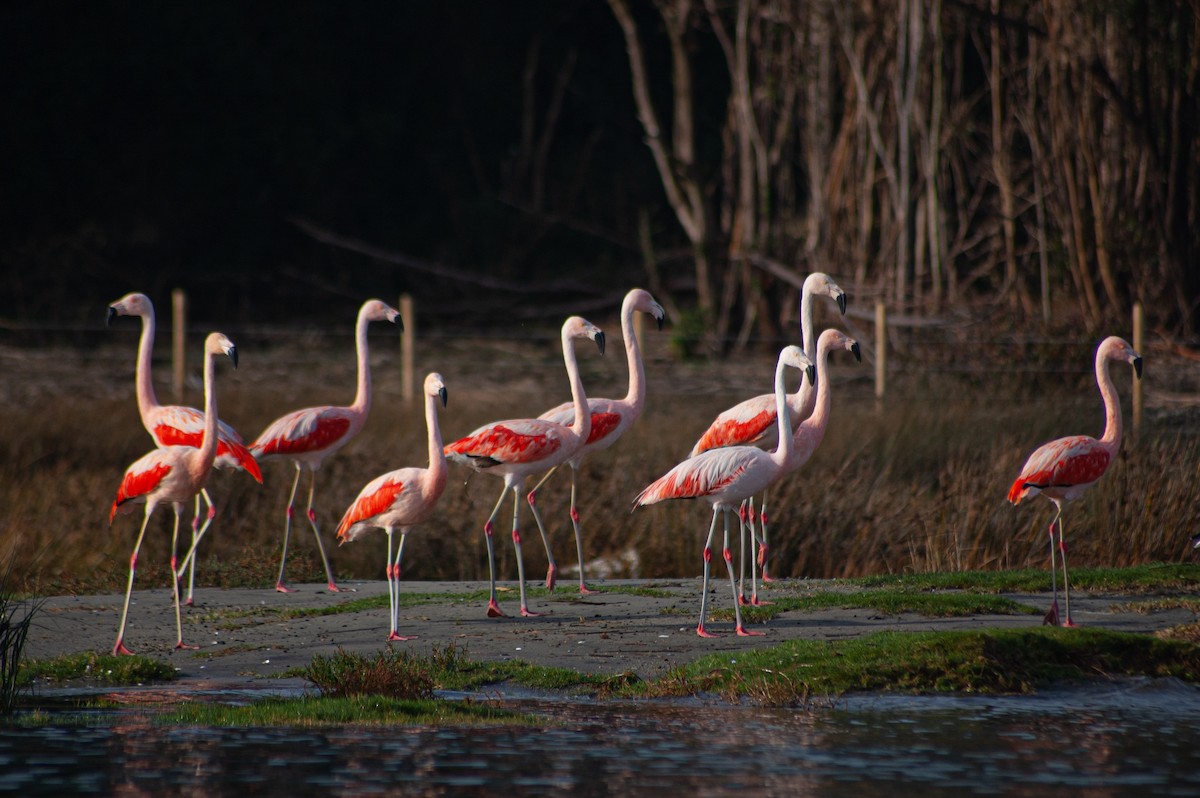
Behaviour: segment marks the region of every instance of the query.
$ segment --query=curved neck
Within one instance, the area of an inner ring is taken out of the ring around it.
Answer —
[[[806,282],[801,292],[800,313],[800,319],[802,342],[802,348],[806,355],[815,362],[817,343],[814,337],[813,312],[813,295]],[[800,414],[802,418],[810,413],[813,400],[813,387],[805,372],[795,393],[800,403]],[[822,378],[818,370],[818,382]]]
[[[198,450],[200,461],[204,464],[206,469],[211,469],[216,453],[218,441],[218,412],[214,378],[215,370],[215,356],[213,352],[207,350],[205,354],[203,379],[204,389],[204,407],[205,421],[202,440]]]
[[[1119,397],[1110,373],[1110,360],[1106,357],[1097,357],[1096,366],[1096,377],[1105,408],[1105,429],[1100,442],[1112,450],[1119,448],[1123,430],[1123,423]]]
[[[640,347],[633,322],[633,306],[622,307],[621,325],[626,350],[629,373],[629,384],[625,400],[638,414],[642,410],[645,399],[645,382],[644,369]]]
[[[806,421],[805,427],[816,431],[818,436],[822,435],[826,427],[831,405],[831,393],[830,389],[831,381],[827,372],[828,348],[823,344],[818,346],[815,360],[818,375],[814,406],[811,414]]]
[[[775,379],[775,394],[777,410],[778,437],[779,441],[777,448],[770,456],[783,465],[791,456],[793,448],[791,419],[788,411],[785,381],[786,365],[781,359],[777,364]]]
[[[369,362],[369,352],[367,335],[369,320],[364,314],[360,313],[356,325],[357,385],[355,398],[351,407],[356,411],[363,414],[369,412],[371,401],[371,378]]]
[[[572,338],[566,330],[562,334],[562,344],[565,363],[570,383],[575,417],[571,429],[581,440],[586,441],[590,434],[591,428],[591,415],[579,373]]]
[[[155,318],[152,310],[146,314],[142,316],[142,328],[139,343],[136,366],[136,395],[139,412],[144,420],[147,413],[159,407],[158,401],[153,387],[151,374],[152,364],[152,353],[155,335]]]
[[[447,474],[447,466],[440,427],[437,408],[438,396],[426,393],[425,416],[429,448],[429,469],[435,482],[444,480]]]

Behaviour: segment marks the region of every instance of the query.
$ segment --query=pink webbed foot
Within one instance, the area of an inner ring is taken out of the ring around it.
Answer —
[[[275,591],[281,593],[290,593],[295,592],[293,589],[286,587],[280,580],[275,587]]]
[[[115,644],[112,653],[115,656],[132,656],[135,654],[123,644],[123,640],[118,640]]]
[[[1045,615],[1043,619],[1043,625],[1060,626],[1059,611],[1057,601],[1054,601]]]
[[[194,597],[188,597],[183,603],[184,606],[192,607],[195,604]]]
[[[587,595],[596,594],[602,592],[602,591],[590,589],[585,584],[581,583],[579,587],[579,593],[583,595]]]
[[[199,650],[199,646],[194,645],[190,645],[183,643],[181,639],[174,645],[174,650]]]
[[[764,632],[747,630],[744,626],[738,626],[736,630],[737,635],[742,637],[753,636],[764,636]]]
[[[495,599],[490,599],[487,608],[487,616],[492,618],[507,617],[500,607],[498,603]]]
[[[533,611],[524,606],[521,609],[521,617],[539,617],[547,613]]]
[[[1070,617],[1067,617],[1065,621],[1062,622],[1062,627],[1067,628],[1079,628],[1079,624],[1075,623]]]
[[[758,607],[765,606],[769,606],[774,604],[774,602],[761,599],[757,597],[755,597],[750,601],[750,605]]]
[[[764,583],[772,583],[777,580],[773,577],[769,576],[768,571],[764,568],[761,574],[761,581]]]
[[[751,603],[744,595],[738,595],[737,599],[739,606],[746,606]]]
[[[707,631],[703,623],[699,623],[696,629],[697,635],[703,638],[717,638],[721,636]]]
[[[553,591],[557,583],[557,566],[552,564],[548,568],[546,579],[546,586],[547,590]]]
[[[352,589],[340,588],[333,582],[328,582],[327,586],[327,590],[332,593],[347,592],[354,592]]]
[[[407,641],[417,639],[417,635],[409,636],[402,636],[395,632],[391,632],[387,639],[388,642],[399,641]]]

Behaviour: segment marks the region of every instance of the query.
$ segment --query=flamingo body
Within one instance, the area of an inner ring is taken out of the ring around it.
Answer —
[[[767,448],[773,448],[778,439],[777,414],[773,395],[761,395],[745,401],[719,414],[692,449],[691,457],[712,449],[740,445],[762,445]],[[789,418],[794,425],[800,421],[799,407],[793,408],[789,399]]]
[[[1053,600],[1043,622],[1052,625],[1060,625],[1057,599],[1057,572],[1054,531],[1058,527],[1057,547],[1062,559],[1065,603],[1065,618],[1061,626],[1075,626],[1070,614],[1069,583],[1062,519],[1064,503],[1079,498],[1104,475],[1119,449],[1123,430],[1120,402],[1110,371],[1110,362],[1123,361],[1132,365],[1137,378],[1141,379],[1143,363],[1141,357],[1125,340],[1112,335],[1100,343],[1095,356],[1095,373],[1105,410],[1105,431],[1100,439],[1079,435],[1060,438],[1039,446],[1029,457],[1008,492],[1008,500],[1014,505],[1031,496],[1042,494],[1055,504],[1056,512],[1049,529]]]
[[[123,641],[130,596],[135,576],[137,556],[150,519],[159,503],[173,504],[175,513],[171,558],[172,582],[177,629],[176,649],[187,648],[183,643],[180,613],[180,594],[174,553],[183,505],[200,494],[212,470],[216,455],[218,431],[214,370],[214,356],[223,353],[229,355],[236,365],[236,349],[230,340],[219,333],[212,333],[206,338],[204,368],[205,398],[205,425],[199,447],[183,446],[170,446],[153,450],[135,461],[125,472],[110,511],[110,524],[116,515],[131,512],[136,504],[145,504],[144,519],[131,556],[128,584],[113,654],[131,654]],[[186,559],[192,559],[198,538],[194,538]]]
[[[587,404],[591,419],[591,429],[583,446],[567,461],[572,470],[572,481],[570,515],[575,534],[579,567],[579,592],[586,594],[592,592],[586,587],[581,524],[576,501],[577,474],[583,459],[588,454],[611,447],[639,418],[645,403],[645,386],[644,369],[640,347],[633,325],[633,313],[640,312],[652,315],[661,331],[666,312],[647,291],[636,287],[627,293],[622,303],[621,323],[628,364],[629,384],[626,396],[620,399],[588,398]],[[569,426],[576,420],[574,403],[566,402],[544,413],[538,418]],[[553,469],[534,488],[530,496],[535,496],[540,487],[552,475]]]
[[[149,413],[148,430],[159,446],[165,447],[178,445],[198,448],[202,438],[204,422],[204,414],[194,408],[179,406],[162,406]],[[244,470],[262,484],[262,477],[260,467],[238,433],[226,423],[218,420],[218,435],[217,454],[213,464],[215,468]]]
[[[775,397],[781,430],[779,449],[769,453],[754,446],[725,447],[706,451],[682,461],[641,491],[633,502],[636,507],[673,499],[703,498],[713,506],[713,516],[704,550],[704,579],[697,635],[711,637],[705,626],[709,570],[712,553],[711,548],[718,515],[723,513],[725,520],[725,534],[723,552],[733,593],[737,635],[760,634],[745,630],[742,622],[729,545],[729,515],[746,499],[765,488],[785,473],[793,445],[791,425],[785,406],[786,398],[784,379],[786,367],[813,369],[813,362],[798,346],[786,346],[780,353],[775,370]]]
[[[604,333],[594,325],[574,315],[565,321],[561,330],[561,343],[573,400],[572,425],[568,426],[543,419],[513,419],[485,425],[443,448],[448,460],[503,477],[504,486],[484,529],[489,561],[490,595],[487,612],[490,617],[503,616],[496,597],[493,534],[493,524],[508,491],[513,491],[514,501],[512,536],[517,562],[522,616],[536,615],[528,607],[525,591],[519,522],[519,494],[528,475],[554,468],[576,455],[590,437],[591,419],[572,341],[578,338],[593,339],[603,355],[605,344]],[[549,562],[546,585],[553,590],[557,570],[550,548],[549,541],[536,506],[536,488],[527,497],[546,549]]]
[[[302,472],[308,470],[311,476],[306,514],[315,537],[327,577],[327,587],[332,592],[338,592],[320,534],[313,505],[316,475],[325,459],[347,445],[366,424],[371,404],[371,383],[367,334],[369,323],[376,321],[394,322],[403,330],[403,322],[398,312],[377,298],[365,301],[357,315],[355,330],[357,365],[357,386],[354,402],[348,406],[319,406],[293,411],[271,422],[249,447],[254,456],[262,460],[283,459],[293,463],[296,472],[285,514],[285,532],[276,592],[292,592],[283,582],[296,493]]]

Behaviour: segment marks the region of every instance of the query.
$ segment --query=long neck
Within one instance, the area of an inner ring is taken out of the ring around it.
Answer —
[[[812,316],[813,310],[813,295],[806,282],[802,290],[800,306],[800,319],[802,342],[802,347],[806,355],[815,362],[816,348],[817,343],[814,337],[814,329]],[[799,413],[802,418],[810,413],[813,399],[813,386],[805,373],[802,377],[796,392],[796,396],[799,401]],[[821,375],[818,371],[817,381],[821,381]]]
[[[629,374],[629,384],[625,402],[632,407],[635,413],[640,413],[644,405],[645,397],[644,369],[640,346],[633,323],[633,309],[631,305],[622,308],[621,324],[626,351]]]
[[[779,443],[772,457],[781,464],[786,464],[792,453],[793,448],[791,419],[788,411],[785,384],[786,365],[781,360],[777,365],[775,380],[775,393],[779,433]]]
[[[448,471],[445,456],[437,409],[438,396],[426,394],[425,417],[427,429],[429,449],[429,470],[433,483],[444,483]]]
[[[1105,430],[1101,439],[1102,444],[1114,451],[1119,447],[1123,430],[1123,423],[1119,397],[1110,373],[1110,360],[1106,357],[1098,357],[1096,363],[1096,378],[1104,404],[1106,417]]]
[[[826,346],[820,345],[817,349],[815,361],[818,375],[815,402],[811,415],[805,421],[803,425],[805,429],[816,435],[814,447],[820,442],[826,428],[831,406],[831,381],[828,376],[827,365],[829,351]]]
[[[136,367],[136,394],[139,411],[144,420],[148,412],[160,407],[153,387],[151,371],[152,365],[152,353],[155,335],[155,318],[152,310],[142,316],[142,330],[139,342]]]
[[[576,357],[571,337],[565,331],[562,336],[562,344],[565,363],[570,383],[575,417],[572,429],[580,440],[586,441],[590,434],[591,428],[591,414],[578,369]]]
[[[211,352],[206,351],[204,362],[204,402],[205,424],[201,444],[198,451],[200,460],[204,465],[206,471],[211,468],[214,461],[218,443],[218,412],[215,385],[215,355]]]
[[[356,325],[357,383],[356,395],[351,408],[357,412],[364,415],[369,412],[371,401],[371,378],[369,362],[369,353],[367,333],[370,320],[360,313]]]

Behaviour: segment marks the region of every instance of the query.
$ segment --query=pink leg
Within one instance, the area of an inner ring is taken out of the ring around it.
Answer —
[[[327,577],[327,589],[334,593],[343,591],[335,583],[331,568],[324,548],[316,518],[316,514],[313,504],[315,489],[315,471],[313,471],[311,480],[307,511],[307,516],[314,534]]]
[[[295,498],[301,474],[301,465],[297,463],[295,476],[285,513],[285,531],[279,572],[275,588],[276,592],[287,593],[293,592],[290,588],[286,587],[284,581],[285,568],[291,529],[293,521]]]
[[[571,494],[570,515],[575,535],[579,572],[579,592],[585,595],[597,592],[588,588],[585,581],[583,547],[580,520],[580,515],[577,508],[576,497],[576,486],[577,468],[572,464],[572,477]]]
[[[740,537],[739,550],[740,570],[736,595],[737,604],[744,606],[749,603],[745,595],[744,582],[746,563],[746,539],[747,519],[753,517],[753,507],[752,500],[745,500],[739,505],[738,514],[740,525]]]
[[[1043,620],[1043,625],[1059,626],[1060,624],[1057,596],[1057,569],[1055,549],[1054,530],[1061,514],[1061,507],[1056,503],[1058,510],[1055,517],[1050,524],[1048,530],[1050,551],[1053,599],[1050,607]]]
[[[514,486],[514,511],[512,527],[512,537],[517,563],[520,598],[520,614],[524,617],[535,617],[542,614],[532,611],[528,608],[525,586],[522,551],[518,517],[520,504],[519,495],[519,486]]]
[[[1063,572],[1064,582],[1064,597],[1065,619],[1062,625],[1065,627],[1077,627],[1071,616],[1069,598],[1069,584],[1063,524],[1061,514],[1058,520],[1059,538],[1059,548]]]
[[[743,624],[740,612],[740,607],[738,602],[737,587],[732,561],[732,556],[729,546],[729,522],[728,513],[725,513],[725,528],[723,554],[727,568],[734,600],[734,604],[736,627],[736,633],[740,636],[761,636],[763,632],[755,632],[746,630]]]
[[[196,650],[198,646],[191,646],[183,644],[180,607],[180,588],[179,581],[175,574],[175,558],[173,554],[172,559],[172,579],[174,608],[177,627],[177,639],[174,650]],[[176,503],[172,540],[172,552],[174,552],[177,544],[178,531],[182,506]]]
[[[397,551],[395,560],[389,570],[389,578],[394,585],[392,607],[391,630],[388,638],[388,642],[397,641],[404,641],[416,639],[416,636],[402,636],[397,633],[400,598],[399,582],[400,583],[402,553],[406,538],[406,533],[402,531],[399,545]]]
[[[132,587],[134,582],[138,553],[143,540],[146,528],[154,509],[154,505],[147,503],[142,525],[130,558],[129,575],[117,636],[112,652],[113,655],[130,655],[134,654],[124,644],[124,635]]]
[[[708,585],[712,555],[712,543],[715,531],[718,509],[714,506],[714,512],[703,554],[704,558],[702,594],[700,617],[696,631],[699,636],[705,638],[714,638],[719,636],[707,631],[705,625],[708,594]]]
[[[493,537],[494,523],[507,492],[507,485],[503,489],[490,517],[485,521],[484,530],[488,556],[489,568],[490,594],[487,610],[488,617],[506,617],[498,603],[496,593]]]
[[[776,580],[768,575],[768,520],[766,506],[766,492],[764,491],[760,512],[761,543],[759,547],[757,560],[761,570],[761,578],[764,583],[774,582]]]
[[[555,589],[557,578],[557,567],[553,557],[547,533],[536,505],[536,488],[526,496],[543,541],[548,561],[548,569],[546,579],[546,588],[551,591]]]

